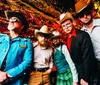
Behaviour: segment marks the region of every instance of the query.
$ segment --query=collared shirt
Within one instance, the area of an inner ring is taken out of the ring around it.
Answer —
[[[39,48],[41,47],[37,45],[34,49],[34,67],[37,68],[47,68],[45,67],[53,68],[53,66],[52,53],[53,52],[52,48]]]
[[[72,34],[68,34],[67,41],[67,46],[69,51],[70,51],[70,47],[72,40],[72,36],[76,36],[76,32],[74,28],[71,33]]]
[[[94,50],[95,55],[97,60],[100,61],[100,19],[93,19],[93,29],[89,30],[87,29],[83,26],[81,30],[85,31],[85,32],[89,33],[89,34],[91,38]]]
[[[74,82],[78,82],[78,75],[74,62],[72,60],[68,50],[66,45],[63,45],[62,47],[62,51],[65,56],[65,58],[69,65],[72,73],[73,80]],[[56,48],[59,50],[60,50],[61,47]]]

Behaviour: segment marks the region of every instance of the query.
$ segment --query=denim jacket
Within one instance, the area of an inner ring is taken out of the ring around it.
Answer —
[[[19,79],[19,78],[17,79],[18,76],[20,76],[24,75],[26,70],[31,66],[33,53],[31,52],[33,52],[32,48],[32,44],[30,40],[30,39],[22,37],[17,37],[11,40],[10,41],[10,37],[8,35],[4,34],[0,34],[0,70],[2,65],[2,64],[5,58],[6,58],[6,63],[4,71],[11,75],[12,76],[14,76],[10,79],[13,81],[13,78],[16,78],[17,80],[15,83],[14,85],[23,85],[20,83],[18,84],[16,83]]]

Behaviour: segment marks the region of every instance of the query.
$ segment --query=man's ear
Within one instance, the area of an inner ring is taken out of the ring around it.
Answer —
[[[75,27],[76,24],[76,20],[74,18],[72,22]]]

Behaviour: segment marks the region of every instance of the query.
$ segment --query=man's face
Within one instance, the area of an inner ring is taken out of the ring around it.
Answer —
[[[92,16],[90,12],[83,12],[85,13],[81,14],[80,15],[78,18],[82,23],[86,25],[86,24],[90,24],[92,20]]]
[[[48,43],[48,38],[45,37],[45,36],[38,34],[37,36],[38,42],[40,46],[46,47]]]
[[[61,42],[60,41],[60,37],[52,39],[52,44],[54,47],[58,47],[59,46]]]
[[[8,26],[8,30],[16,30],[16,29],[20,31],[22,30],[23,26],[21,23],[21,21],[16,17],[11,17],[9,20]]]
[[[71,33],[71,32],[73,28],[73,22],[70,20],[66,20],[66,21],[61,24],[61,25],[63,29],[66,33],[67,34]]]

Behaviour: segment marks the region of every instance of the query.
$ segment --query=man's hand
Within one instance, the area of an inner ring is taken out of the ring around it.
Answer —
[[[78,82],[73,82],[73,85],[78,85]]]
[[[0,83],[5,81],[6,82],[9,80],[7,79],[13,77],[5,72],[1,71],[0,72]]]
[[[87,82],[82,79],[81,78],[80,84],[83,85],[88,85],[88,82]]]
[[[46,72],[42,73],[45,74],[50,74],[52,70],[50,67]]]
[[[46,72],[50,74],[52,70],[50,67]]]

